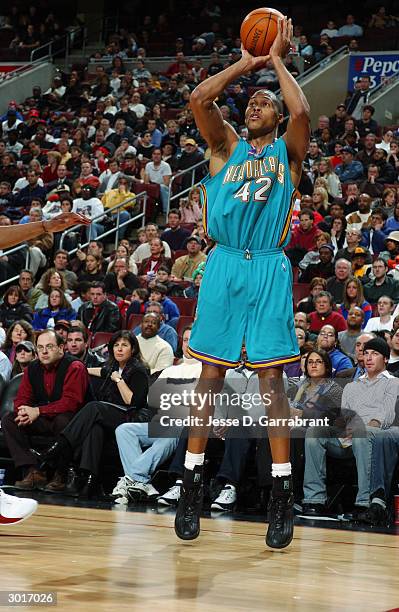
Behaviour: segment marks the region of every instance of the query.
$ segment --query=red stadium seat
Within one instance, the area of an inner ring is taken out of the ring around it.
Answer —
[[[91,345],[90,343],[91,348],[94,348],[101,345],[106,344],[109,342],[113,335],[113,332],[97,332],[92,336],[91,341]]]
[[[304,298],[309,296],[310,292],[310,284],[306,283],[293,283],[293,296],[295,304],[299,303],[298,302]]]
[[[195,229],[196,225],[195,223],[181,223],[180,226],[185,229],[186,229],[191,232]]]
[[[152,183],[148,184],[143,184],[133,183],[133,189],[134,193],[138,194],[144,191],[147,193],[146,221],[152,221],[155,217],[156,204],[160,201],[160,186]]]
[[[188,252],[185,250],[177,250],[173,252],[173,257],[174,261],[180,257],[183,256],[188,255]]]
[[[187,326],[192,324],[194,320],[194,317],[188,316],[180,316],[176,329],[179,339],[180,344],[181,342],[183,331]]]
[[[176,304],[179,309],[181,316],[188,316],[193,317],[195,313],[197,302],[196,298],[174,297],[169,298]]]
[[[141,325],[142,320],[143,316],[142,314],[131,314],[127,320],[126,325],[126,329],[131,330],[135,328],[136,326]]]

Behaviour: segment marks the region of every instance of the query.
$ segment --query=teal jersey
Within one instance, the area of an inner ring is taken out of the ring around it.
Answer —
[[[213,178],[208,174],[200,184],[203,209],[203,220],[206,233],[219,244],[243,250],[267,250],[285,246],[289,243],[292,211],[295,188],[292,182],[285,139],[280,137],[257,153],[246,140],[240,139],[233,153],[223,168]]]

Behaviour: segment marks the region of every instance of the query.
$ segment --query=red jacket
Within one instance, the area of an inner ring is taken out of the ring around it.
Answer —
[[[329,315],[325,316],[320,316],[315,310],[309,314],[310,320],[310,326],[309,331],[313,332],[318,333],[324,325],[331,325],[338,332],[347,330],[347,325],[346,321],[342,315],[336,311],[332,311]]]
[[[320,232],[319,228],[314,224],[309,231],[305,232],[302,229],[300,225],[298,225],[293,230],[290,242],[287,248],[299,248],[306,249],[306,251],[310,251],[315,250],[316,246],[315,238]]]

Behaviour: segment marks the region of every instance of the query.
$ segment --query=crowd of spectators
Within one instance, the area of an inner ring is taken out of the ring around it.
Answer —
[[[15,466],[22,471],[16,486],[27,491],[36,488],[74,495],[92,495],[101,480],[101,456],[105,441],[117,435],[124,472],[114,489],[114,498],[125,502],[136,495],[151,498],[159,494],[150,481],[157,467],[177,450],[171,468],[174,485],[158,499],[161,505],[176,504],[185,440],[177,435],[154,441],[147,424],[156,416],[162,385],[197,379],[199,365],[186,351],[206,259],[214,244],[204,233],[199,192],[186,174],[179,178],[178,189],[187,191],[169,211],[170,179],[208,156],[207,145],[201,138],[189,106],[189,95],[197,83],[239,58],[238,41],[201,36],[191,43],[197,60],[187,61],[185,40],[176,41],[176,59],[162,75],[150,72],[145,61],[145,48],[131,51],[137,59],[133,70],[124,68],[125,52],[135,39],[122,32],[123,37],[110,43],[111,69],[98,65],[93,80],[82,70],[57,75],[47,92],[36,87],[22,105],[11,100],[1,119],[0,160],[0,225],[48,219],[70,209],[93,219],[85,235],[78,228],[60,248],[60,236],[45,233],[20,251],[0,257],[0,279],[4,284],[0,313],[2,382],[19,381],[13,413],[3,418],[4,435]],[[399,355],[396,335],[399,325],[399,126],[380,126],[373,118],[374,109],[368,102],[371,82],[364,76],[353,94],[346,95],[331,117],[320,116],[309,145],[294,210],[292,238],[285,250],[294,272],[295,329],[302,357],[284,369],[291,400],[291,416],[322,414],[338,429],[341,410],[353,410],[363,424],[363,440],[383,446],[377,430],[390,429],[396,418],[390,402],[382,416],[385,394],[393,399]],[[322,472],[314,473],[330,448],[324,431],[316,447],[303,432],[293,445],[292,460],[297,478],[296,500],[308,517],[327,511]],[[213,498],[214,510],[234,509],[252,441],[231,437],[223,446],[223,463],[216,476],[220,485]],[[356,457],[360,486],[353,517],[371,522],[386,520],[386,514],[368,514],[367,486],[385,512],[390,490],[364,482],[366,443],[350,443],[351,434],[341,428],[333,440],[345,439],[343,458]],[[222,114],[245,137],[244,115],[250,86],[274,86],[269,67],[234,84],[217,100]],[[135,194],[150,186],[157,185],[156,206],[143,229],[129,222],[141,206]],[[47,435],[55,443],[43,460],[31,451],[30,435]],[[230,389],[242,388],[243,378],[256,389],[257,375],[241,367],[231,373]],[[117,248],[100,236],[115,225],[115,208],[122,204]],[[362,399],[369,393],[369,413],[351,405],[353,385],[362,385]],[[66,478],[75,455],[80,454],[79,475]],[[377,378],[381,394],[376,404],[368,390]],[[210,67],[203,68],[200,57],[212,51]],[[258,441],[258,454],[262,457],[264,441]],[[224,432],[217,431],[218,442],[223,445]],[[308,484],[317,478],[318,492]],[[204,175],[201,167],[194,178],[198,181]],[[286,65],[295,72],[296,68],[289,58]],[[362,353],[368,341],[375,343]]]
[[[57,44],[61,49],[61,43],[66,32],[72,31],[81,25],[72,7],[56,6],[47,0],[43,0],[39,3],[29,4],[17,2],[7,6],[3,5],[0,9],[0,51],[3,59],[22,61],[30,58],[32,52],[52,41],[53,51],[57,52]],[[40,52],[35,54],[34,59],[40,58]]]

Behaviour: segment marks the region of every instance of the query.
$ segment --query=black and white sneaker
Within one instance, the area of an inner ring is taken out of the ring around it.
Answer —
[[[387,511],[385,507],[380,503],[372,502],[368,508],[363,510],[365,511],[359,514],[358,517],[359,522],[375,526],[380,526],[387,527],[389,522],[389,516]]]
[[[159,491],[154,488],[151,483],[145,483],[138,481],[134,481],[133,485],[128,488],[128,497],[133,501],[143,501],[147,500],[156,499],[159,495]]]
[[[234,510],[236,503],[237,499],[237,495],[235,486],[231,484],[226,484],[221,491],[218,496],[211,505],[211,510],[222,511],[226,512]]]
[[[177,480],[175,484],[167,491],[162,495],[157,498],[158,505],[163,506],[171,507],[172,506],[177,507],[180,497],[181,486],[182,482],[181,480]]]
[[[203,498],[203,485],[201,481],[201,484],[195,487],[185,488],[183,484],[181,486],[181,495],[179,500],[175,518],[175,533],[180,539],[187,540],[192,540],[197,538],[200,533],[200,515],[202,510]]]
[[[304,504],[302,511],[298,516],[298,518],[309,520],[337,521],[340,520],[337,516],[329,512],[324,504]]]
[[[266,536],[266,544],[271,548],[281,549],[287,547],[291,542],[293,538],[293,529],[294,519],[293,508],[294,500],[291,476],[273,477],[273,485],[268,506],[268,517],[269,525]]]

